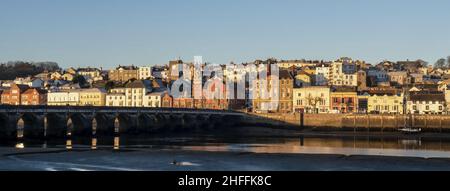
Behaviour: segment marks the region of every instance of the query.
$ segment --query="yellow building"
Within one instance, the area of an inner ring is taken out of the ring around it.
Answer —
[[[312,84],[312,75],[309,74],[303,71],[300,71],[295,77],[295,79],[294,79],[296,87],[302,87],[311,86]]]
[[[368,112],[371,113],[392,114],[403,114],[403,106],[404,98],[403,94],[371,94],[368,98]]]
[[[79,92],[79,105],[82,106],[105,106],[106,92],[105,90],[97,88],[92,88],[90,89],[80,89]]]

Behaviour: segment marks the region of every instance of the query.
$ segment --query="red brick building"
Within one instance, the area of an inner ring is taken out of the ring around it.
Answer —
[[[167,92],[165,92],[162,98],[162,104],[161,106],[165,108],[169,108],[173,107],[173,99],[171,95]]]
[[[46,105],[47,103],[47,91],[41,89],[35,88],[30,88],[21,94],[21,105]]]
[[[10,88],[6,90],[4,90],[1,94],[1,102],[2,104],[11,105],[45,105],[47,102],[47,92],[44,90],[36,88],[29,88],[29,86],[24,85],[12,84]]]
[[[340,89],[336,89],[331,92],[330,96],[331,100],[330,99],[331,104],[330,108],[332,112],[341,113],[353,113],[358,111],[358,99],[357,92],[351,88],[342,88]]]
[[[25,85],[12,84],[10,88],[11,89],[4,90],[2,93],[1,98],[1,102],[2,104],[11,105],[20,105],[21,103],[21,94],[25,92],[29,87]]]

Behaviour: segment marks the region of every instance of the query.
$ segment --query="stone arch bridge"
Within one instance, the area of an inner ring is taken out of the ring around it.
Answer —
[[[113,107],[86,107],[64,106],[0,106],[0,138],[15,139],[19,131],[23,133],[23,137],[27,138],[60,137],[64,137],[68,135],[94,135],[137,134],[170,131],[188,131],[210,129],[221,127],[233,126],[244,120],[246,114],[232,111],[189,109],[161,108],[135,108]]]

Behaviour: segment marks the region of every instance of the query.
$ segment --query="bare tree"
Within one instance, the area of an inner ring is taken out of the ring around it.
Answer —
[[[310,95],[312,94],[309,94],[306,98],[308,105],[313,107],[313,113],[316,113],[317,107],[318,104],[323,101],[323,98],[319,97],[314,97]]]
[[[442,59],[437,60],[435,64],[434,65],[435,68],[440,68],[440,69],[444,68],[446,64],[446,60],[444,58],[440,58]]]

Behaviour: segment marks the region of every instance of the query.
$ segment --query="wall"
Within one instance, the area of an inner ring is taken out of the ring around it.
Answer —
[[[304,114],[303,121],[303,127],[309,127],[326,129],[347,130],[367,130],[384,131],[395,130],[406,127],[410,127],[422,128],[422,131],[431,131],[435,132],[446,131],[450,131],[450,115],[416,115],[412,116],[406,115],[380,115],[372,114],[374,115],[358,114]],[[287,124],[291,126],[301,127],[301,116],[299,113],[293,114],[286,114],[266,113],[264,114],[251,114],[265,119],[267,123],[272,124],[277,121],[280,126],[283,123]],[[262,119],[258,119],[261,124]]]

